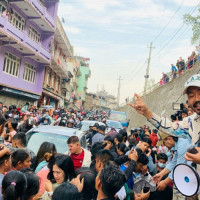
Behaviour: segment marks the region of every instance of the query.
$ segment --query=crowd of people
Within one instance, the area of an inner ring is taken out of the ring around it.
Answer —
[[[5,106],[1,106],[1,114],[0,118],[1,130],[0,172],[0,183],[2,187],[1,199],[42,199],[46,200],[55,199],[81,199],[85,200],[100,199],[161,199],[160,195],[156,188],[151,175],[162,169],[158,166],[155,151],[153,153],[151,145],[156,146],[157,129],[150,134],[151,130],[146,126],[138,128],[132,128],[129,136],[125,128],[117,132],[112,130],[105,135],[106,125],[105,117],[101,122],[91,123],[90,128],[86,134],[88,141],[91,145],[91,149],[82,149],[78,136],[72,136],[68,139],[67,143],[69,151],[64,154],[57,153],[57,147],[52,143],[46,142],[42,143],[36,156],[32,150],[27,148],[25,134],[31,127],[32,115],[28,115],[25,108],[18,109],[20,117],[25,110],[24,115],[28,121],[27,125],[22,126],[21,120],[17,122],[15,106],[12,106],[11,112],[5,111]],[[36,122],[33,126],[38,124],[47,125],[46,120],[47,116],[54,118],[55,123],[60,117],[59,126],[65,126],[69,128],[74,128],[73,124],[77,123],[73,110],[66,112],[63,118],[56,111],[52,117],[46,110],[43,114]],[[166,157],[166,163],[169,158],[163,153],[157,155],[159,159]],[[99,114],[105,114],[104,112]]]
[[[131,130],[130,136],[124,128],[118,132],[113,128],[105,135],[107,111],[97,111],[93,112],[59,109],[52,113],[48,110],[39,111],[35,106],[29,106],[28,102],[25,106],[16,107],[14,104],[8,107],[0,103],[0,132],[1,136],[0,155],[0,183],[2,187],[0,198],[8,200],[21,199],[42,199],[46,200],[53,199],[88,199],[147,199],[156,192],[154,184],[152,192],[148,188],[148,181],[143,184],[134,182],[135,190],[133,186],[133,175],[145,173],[145,178],[150,178],[147,167],[149,164],[152,173],[154,168],[153,159],[148,157],[151,153],[147,155],[146,151],[150,148],[151,142],[150,138],[146,138],[143,128]],[[78,137],[73,135],[68,139],[67,143],[69,151],[64,154],[57,152],[57,147],[52,143],[46,142],[42,143],[36,155],[32,150],[26,147],[26,138],[25,134],[33,127],[39,125],[54,125],[72,128],[76,128],[84,118],[92,120],[96,120],[96,123],[91,124],[86,134],[88,142],[91,146],[90,150],[82,148]]]
[[[106,132],[106,124],[108,112],[102,111],[94,111],[90,112],[85,110],[77,111],[73,109],[59,109],[52,112],[46,109],[40,110],[33,106],[26,105],[18,107],[14,105],[7,107],[0,102],[0,184],[2,189],[0,193],[0,199],[7,200],[33,200],[37,199],[50,200],[62,200],[66,199],[75,200],[112,200],[116,199],[121,200],[171,200],[180,199],[195,200],[199,198],[197,194],[191,197],[186,197],[181,194],[174,184],[173,170],[178,164],[190,161],[200,164],[199,131],[200,99],[200,75],[195,75],[186,82],[183,93],[188,95],[188,105],[184,106],[183,110],[171,116],[170,121],[166,118],[161,118],[148,109],[143,100],[136,94],[137,99],[134,104],[130,104],[138,113],[144,115],[155,128],[151,128],[146,125],[139,127],[131,128],[129,133],[124,127],[118,131],[113,128],[108,132]],[[75,135],[71,136],[67,141],[68,151],[63,154],[57,151],[58,147],[53,143],[47,142],[43,142],[36,154],[26,146],[26,132],[35,126],[42,125],[62,126],[68,128],[75,128],[80,127],[82,119],[93,120],[85,133],[88,143],[88,148],[86,149],[81,146],[80,139]],[[191,144],[196,144],[196,148],[197,154],[188,153],[187,150]]]
[[[162,77],[159,84],[162,85],[164,85],[169,82],[169,81],[174,79],[182,75],[182,73],[189,69],[191,69],[194,65],[199,59],[199,47],[196,47],[197,52],[193,51],[191,55],[188,58],[186,62],[181,56],[177,61],[176,64],[171,64],[171,72],[170,74],[162,72]]]

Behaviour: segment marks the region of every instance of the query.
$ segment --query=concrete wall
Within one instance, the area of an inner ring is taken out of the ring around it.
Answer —
[[[186,95],[182,95],[184,84],[190,77],[194,74],[200,73],[200,62],[198,62],[192,69],[188,70],[183,74],[179,77],[170,82],[165,85],[158,88],[152,92],[146,95],[145,100],[146,103],[149,108],[156,114],[168,117],[176,112],[172,108],[172,103],[175,102],[182,103],[186,103],[187,97]],[[150,125],[145,118],[137,113],[134,109],[127,105],[123,107],[118,109],[118,110],[126,112],[130,120],[129,130],[132,127],[137,127],[141,126],[145,124]]]

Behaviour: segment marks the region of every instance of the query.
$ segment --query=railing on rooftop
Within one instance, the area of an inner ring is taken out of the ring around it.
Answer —
[[[200,60],[197,60],[190,69],[187,68],[183,71],[182,72],[179,76],[178,74],[176,78],[173,78],[173,73],[171,72],[165,73],[168,75],[169,79],[170,80],[166,83],[162,85],[161,86],[160,82],[158,82],[150,86],[146,89],[146,93],[145,94],[143,90],[142,92],[138,94],[141,97],[143,97],[151,92],[152,92],[157,89],[164,86],[165,85],[169,84],[172,81],[179,77],[180,77],[189,70],[192,70],[194,65],[197,63],[200,63]],[[135,101],[137,99],[133,98],[128,102],[125,102],[120,104],[119,107],[119,108],[125,106],[131,102],[131,101]],[[187,67],[187,62],[186,65]]]

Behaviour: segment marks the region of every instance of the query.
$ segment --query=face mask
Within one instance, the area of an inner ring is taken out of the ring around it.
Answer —
[[[134,173],[136,178],[141,174],[139,173],[135,173],[137,172]]]
[[[158,162],[158,166],[162,169],[165,168],[166,164],[165,164]]]

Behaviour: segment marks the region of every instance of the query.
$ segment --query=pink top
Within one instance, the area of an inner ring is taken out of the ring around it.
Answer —
[[[13,142],[12,141],[13,136],[17,133],[15,130],[8,133],[9,136],[8,141],[9,141]],[[4,141],[4,145],[5,144],[7,145],[11,143],[9,142]]]
[[[16,133],[15,129],[13,132],[12,130],[9,134],[9,135],[12,139],[13,137]]]
[[[40,182],[40,188],[39,190],[43,195],[45,191],[45,184],[47,180],[47,176],[50,171],[47,166],[43,168],[36,174],[39,178]]]

